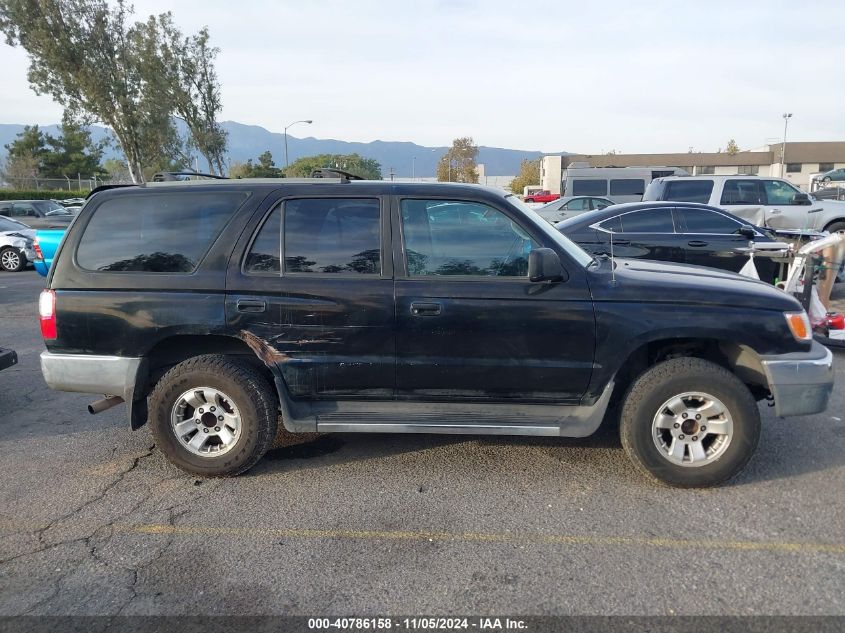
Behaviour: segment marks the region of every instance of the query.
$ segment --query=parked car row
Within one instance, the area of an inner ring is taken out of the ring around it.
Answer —
[[[51,228],[67,228],[75,215],[63,206],[51,200],[5,200],[0,202],[0,216],[14,219],[34,229]]]

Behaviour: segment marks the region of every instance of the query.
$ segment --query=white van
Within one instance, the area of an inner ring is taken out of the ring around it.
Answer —
[[[687,171],[679,168],[662,166],[648,167],[607,167],[601,168],[591,167],[585,162],[577,162],[568,166],[562,173],[562,197],[577,196],[599,196],[608,198],[615,203],[636,202],[641,201],[648,185],[656,178],[677,175],[688,175]]]

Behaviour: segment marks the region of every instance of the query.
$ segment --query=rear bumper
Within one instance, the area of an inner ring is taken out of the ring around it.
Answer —
[[[833,353],[828,349],[814,340],[811,351],[765,357],[761,359],[771,393],[774,398],[776,414],[781,417],[804,415],[822,412],[826,409],[834,383]]]
[[[18,363],[18,361],[16,352],[13,350],[0,348],[0,370],[8,368]]]
[[[143,358],[72,354],[54,354],[46,351],[41,354],[41,369],[46,383],[54,390],[122,396],[126,402],[132,402],[138,375],[142,368]]]

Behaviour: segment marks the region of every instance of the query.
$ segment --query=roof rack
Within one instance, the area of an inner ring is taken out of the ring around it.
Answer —
[[[164,171],[155,173],[152,178],[152,182],[182,181],[188,179],[182,177],[189,177],[191,176],[203,178],[219,180],[225,180],[229,178],[222,176],[192,171]]]
[[[320,178],[339,178],[343,181],[360,180],[366,180],[362,177],[336,168],[320,168],[312,170],[310,176],[315,179]]]

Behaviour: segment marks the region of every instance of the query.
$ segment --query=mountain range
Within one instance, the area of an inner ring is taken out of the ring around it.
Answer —
[[[318,154],[349,154],[354,153],[377,160],[381,164],[385,177],[392,171],[398,177],[431,177],[435,175],[437,161],[449,147],[428,147],[409,142],[383,141],[378,140],[366,143],[309,137],[301,138],[288,135],[288,152],[291,163],[300,157]],[[271,132],[260,126],[244,124],[232,121],[226,121],[221,124],[229,133],[229,160],[243,162],[250,158],[254,160],[266,150],[270,150],[277,166],[285,164],[284,134]],[[518,173],[521,161],[525,159],[539,159],[543,152],[479,146],[478,163],[484,164],[486,176],[512,176]],[[0,158],[5,158],[7,145],[25,128],[22,124],[0,124]],[[96,141],[110,136],[108,128],[91,126],[92,138]],[[59,125],[39,126],[42,130],[55,136],[59,134]],[[106,151],[105,159],[119,155],[119,150],[112,146]]]

